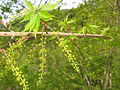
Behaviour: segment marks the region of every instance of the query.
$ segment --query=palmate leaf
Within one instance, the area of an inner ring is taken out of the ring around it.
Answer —
[[[31,11],[35,10],[34,7],[32,3],[26,0],[24,0],[26,4],[26,5]]]
[[[33,3],[31,3],[26,0],[23,1],[25,1],[27,6],[30,10],[25,16],[23,20],[21,21],[23,22],[29,20],[29,21],[25,27],[24,31],[30,31],[28,32],[34,31],[35,35],[36,38],[36,33],[38,32],[40,25],[40,21],[41,19],[45,21],[47,21],[52,20],[52,16],[53,18],[54,16],[50,14],[46,11],[44,10],[51,10],[55,8],[58,4],[59,3],[53,4],[47,4],[40,7],[36,10],[35,9],[32,4]]]

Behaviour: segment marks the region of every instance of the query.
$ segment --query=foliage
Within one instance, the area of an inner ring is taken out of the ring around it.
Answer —
[[[49,14],[46,10],[52,10],[56,7],[58,3],[56,4],[48,4],[50,3],[43,5],[45,6],[39,6],[36,10],[35,7],[31,4],[33,3],[31,3],[26,0],[25,1],[25,2],[29,10],[29,13],[28,11],[27,16],[26,14],[23,20],[24,21],[29,20],[29,21],[26,26],[24,30],[24,31],[28,31],[29,30],[31,32],[33,30],[35,34],[35,38],[36,37],[36,33],[37,33],[40,27],[40,24],[41,20],[46,21],[52,20],[53,15]]]
[[[0,84],[1,82],[0,89],[3,90],[9,90],[7,89],[15,90],[13,89],[19,90],[23,89],[25,90],[29,88],[31,90],[58,90],[56,89],[65,90],[112,90],[110,89],[116,90],[120,90],[120,79],[119,75],[120,65],[120,38],[118,6],[115,3],[116,0],[89,0],[83,4],[81,4],[76,8],[68,10],[53,9],[58,5],[58,3],[54,4],[46,3],[48,4],[37,6],[39,7],[34,7],[33,4],[25,0],[28,9],[24,11],[26,12],[24,16],[17,17],[12,21],[10,23],[10,28],[15,31],[22,31],[25,26],[24,32],[25,31],[31,31],[38,32],[41,25],[42,21],[46,22],[54,31],[59,32],[62,30],[62,32],[72,32],[84,34],[99,34],[104,35],[111,38],[107,39],[108,38],[95,38],[85,37],[81,38],[73,37],[46,37],[43,35],[40,37],[22,37],[17,38],[3,37],[0,38],[0,45],[1,49],[5,49],[6,50],[0,53]],[[47,29],[48,28],[42,28],[42,30]],[[8,41],[8,45],[6,44]],[[27,24],[25,27],[26,22]]]
[[[9,18],[10,15],[14,15],[14,14],[18,13],[25,8],[24,3],[20,0],[6,0],[8,1],[4,0],[1,0],[0,5],[0,13],[1,11],[0,16],[1,16],[5,18],[5,19]]]
[[[65,21],[58,21],[59,25],[61,25],[61,32],[63,29],[66,30],[68,29],[66,27],[69,25],[67,24],[71,24],[75,22],[75,20],[72,20],[68,21],[68,16],[69,18],[70,13],[69,13],[64,20]]]

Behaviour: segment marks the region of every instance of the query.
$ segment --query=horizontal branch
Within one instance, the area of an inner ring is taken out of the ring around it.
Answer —
[[[43,36],[41,35],[48,36],[62,36],[67,37],[71,36],[82,37],[97,37],[104,38],[108,38],[110,37],[102,36],[104,35],[94,34],[83,34],[73,33],[69,33],[55,32],[46,32],[48,33],[44,32],[37,32],[36,35],[39,36]],[[8,36],[12,37],[21,36],[34,36],[34,32],[0,32],[0,36]]]

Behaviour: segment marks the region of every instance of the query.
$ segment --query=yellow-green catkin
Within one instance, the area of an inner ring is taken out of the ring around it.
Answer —
[[[68,60],[73,68],[78,72],[80,72],[79,69],[79,67],[77,61],[76,62],[77,59],[73,53],[72,55],[72,51],[70,49],[68,44],[66,43],[70,41],[63,38],[60,38],[58,44],[62,49],[62,50],[64,53],[64,54],[68,59]]]
[[[16,76],[16,79],[23,88],[23,90],[25,90],[29,89],[28,86],[28,82],[22,72],[19,67],[15,66],[17,57],[17,54],[19,56],[21,51],[22,51],[21,47],[22,47],[24,42],[24,38],[18,38],[20,39],[16,39],[16,42],[11,44],[10,47],[11,48],[8,48],[5,52],[4,50],[4,55],[6,55],[2,57],[5,59],[6,63],[6,64],[11,71],[13,72],[14,76]]]
[[[28,50],[27,55],[26,62],[29,63],[32,61],[35,61],[33,59],[35,58],[35,54],[33,53],[36,53],[38,50],[38,44],[34,43],[32,43],[30,47],[32,48],[29,48],[29,52]]]
[[[45,69],[46,65],[46,52],[47,52],[45,47],[46,41],[42,39],[41,38],[41,42],[37,45],[41,47],[38,53],[39,55],[40,64],[39,65],[39,75],[38,73],[39,78],[37,79],[39,79],[37,83],[38,86],[39,82],[41,82],[41,80],[42,80],[44,75],[46,75]]]

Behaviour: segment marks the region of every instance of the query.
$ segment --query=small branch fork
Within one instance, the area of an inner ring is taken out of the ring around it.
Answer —
[[[37,36],[43,36],[41,35],[48,36],[59,36],[70,37],[71,36],[82,37],[80,38],[85,37],[96,37],[94,38],[98,37],[101,38],[110,39],[110,37],[102,36],[104,35],[94,34],[82,34],[74,33],[70,33],[56,32],[46,32],[48,33],[44,32],[37,32],[37,34],[36,32]],[[8,37],[8,36],[12,37],[21,36],[34,36],[34,32],[0,32],[0,37],[4,36],[2,37]]]

